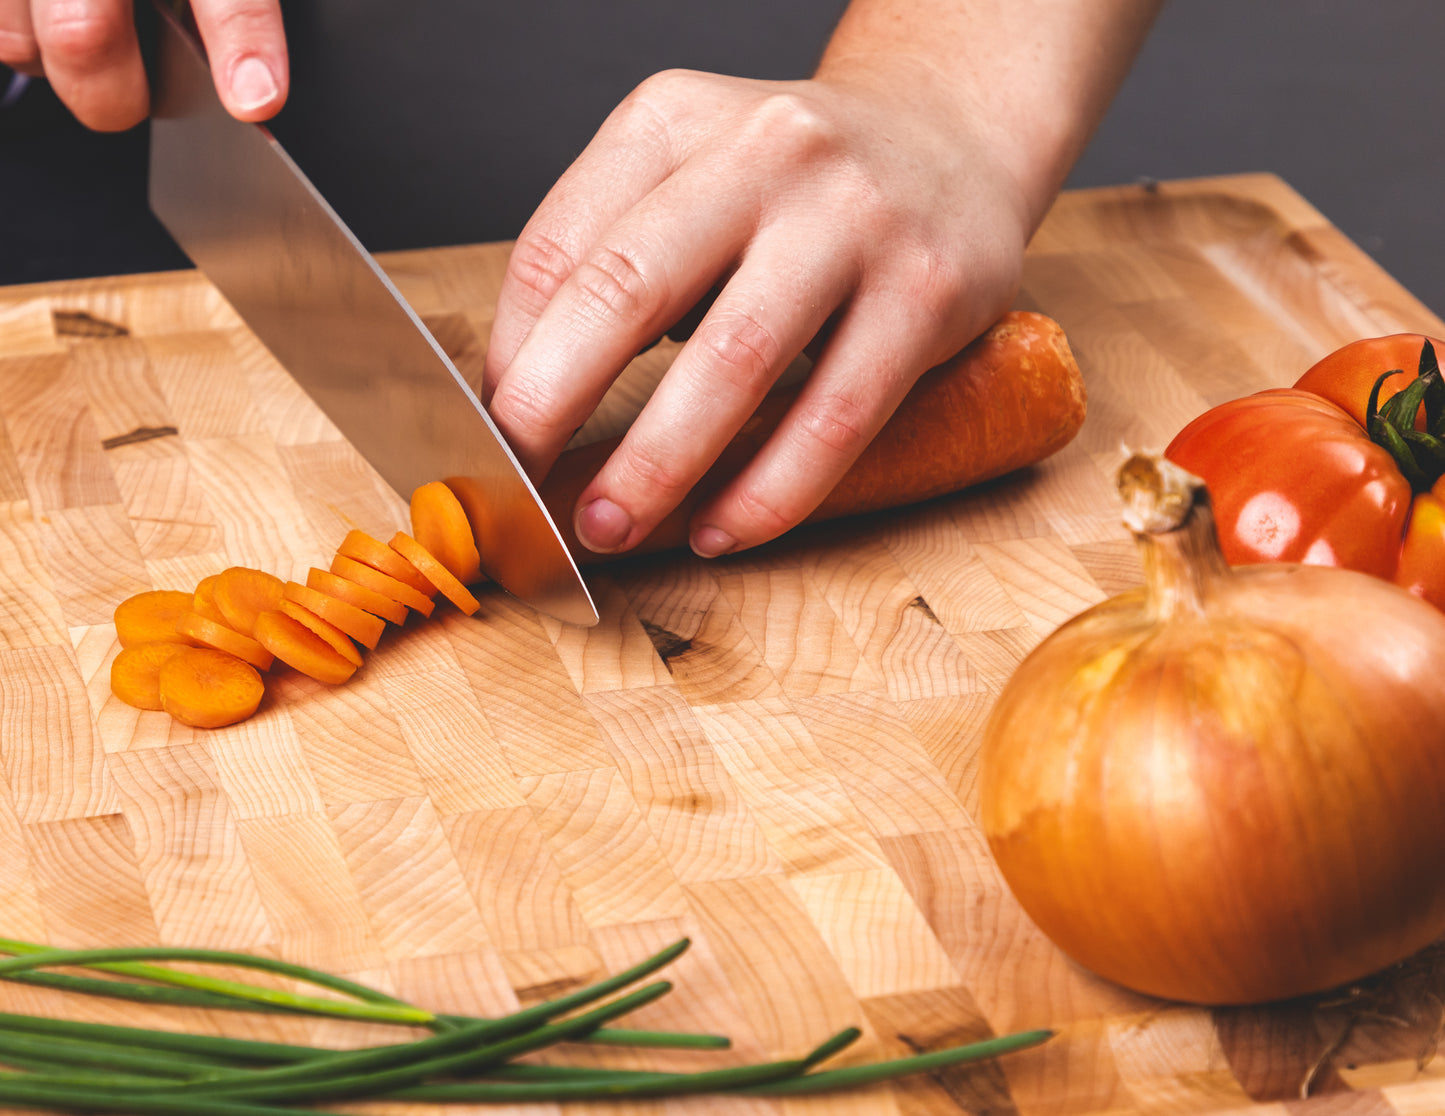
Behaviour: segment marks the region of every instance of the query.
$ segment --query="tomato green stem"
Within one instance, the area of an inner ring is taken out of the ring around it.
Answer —
[[[1416,379],[1381,405],[1379,399],[1384,383],[1391,377],[1404,374],[1402,369],[1391,370],[1378,377],[1371,390],[1366,406],[1366,428],[1371,440],[1387,450],[1416,493],[1429,491],[1445,472],[1445,383],[1432,343],[1426,339],[1423,345]],[[1426,430],[1416,429],[1416,418],[1423,405],[1426,415]]]

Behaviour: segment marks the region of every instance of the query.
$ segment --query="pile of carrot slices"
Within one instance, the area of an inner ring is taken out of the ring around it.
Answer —
[[[481,579],[480,560],[472,528],[458,499],[442,481],[417,488],[410,502],[412,534],[399,532],[386,544],[359,530],[349,531],[327,569],[311,568],[303,585],[250,567],[234,566],[202,579],[191,592],[163,589],[137,594],[118,604],[113,617],[121,650],[112,662],[111,691],[120,701],[143,710],[163,710],[189,727],[216,728],[242,721],[256,711],[264,695],[264,676],[279,664],[330,685],[345,683],[363,664],[362,649],[375,650],[388,624],[403,625],[412,613],[430,618],[439,595],[470,616],[481,607],[466,585]]]

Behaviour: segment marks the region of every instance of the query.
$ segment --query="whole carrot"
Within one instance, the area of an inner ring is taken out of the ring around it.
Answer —
[[[813,522],[911,504],[949,493],[1035,463],[1062,448],[1077,434],[1085,415],[1085,385],[1061,327],[1043,314],[1013,310],[955,357],[924,374],[861,457],[807,520]],[[686,546],[690,514],[759,450],[797,397],[798,388],[771,393],[683,503],[629,554],[633,555]],[[619,436],[564,452],[540,487],[541,495],[574,556],[581,562],[611,560],[615,555],[597,555],[580,545],[571,526],[576,499],[621,441]]]

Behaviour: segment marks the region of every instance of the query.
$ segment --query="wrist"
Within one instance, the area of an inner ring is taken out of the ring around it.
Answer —
[[[995,175],[1026,241],[1042,219],[1057,189],[1049,175],[1036,173],[1037,148],[1028,145],[993,120],[988,108],[962,83],[952,78],[926,57],[897,50],[830,50],[820,63],[813,79],[818,83],[858,93],[892,105],[895,121],[918,121],[953,149],[958,160],[966,160],[975,172],[984,159],[998,171]]]
[[[819,65],[819,79],[866,72],[870,81],[887,71],[930,75],[926,84],[952,104],[961,125],[984,146],[1014,179],[1025,208],[1029,234],[1037,227],[1094,130],[1144,38],[1163,0],[889,0],[851,0]]]

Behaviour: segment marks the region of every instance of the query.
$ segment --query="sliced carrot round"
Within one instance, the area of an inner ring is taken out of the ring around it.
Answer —
[[[163,664],[159,670],[158,687],[162,708],[178,721],[194,727],[217,728],[244,720],[256,711],[264,694],[264,684],[260,675],[253,666],[226,652],[212,649],[184,647]]]
[[[123,648],[143,643],[158,642],[188,643],[187,636],[176,627],[181,616],[192,610],[192,593],[172,590],[152,590],[133,595],[124,600],[116,607],[113,618],[119,641]]]
[[[197,585],[192,598],[192,610],[210,620],[230,626],[215,601],[214,590],[220,575],[214,574],[202,579]]]
[[[443,481],[435,481],[418,487],[411,496],[410,509],[413,537],[460,582],[470,585],[481,578],[480,557],[472,526],[461,503],[451,489]]]
[[[215,604],[229,626],[245,635],[251,636],[257,616],[262,612],[275,610],[282,598],[285,584],[279,577],[264,571],[235,565],[223,571],[218,576],[213,588]]]
[[[360,530],[352,529],[345,537],[337,552],[340,555],[368,565],[407,585],[429,598],[435,596],[438,588],[427,579],[405,558],[391,547]]]
[[[390,540],[390,545],[397,550],[424,574],[436,586],[440,593],[467,615],[473,615],[480,607],[480,603],[461,582],[419,542],[404,533],[399,532]]]
[[[257,617],[254,630],[257,640],[278,659],[305,675],[327,684],[336,685],[346,682],[356,670],[356,665],[348,661],[324,640],[301,623],[279,611],[267,611]]]
[[[288,582],[285,587],[286,598],[326,620],[342,631],[346,635],[370,649],[375,648],[385,628],[384,620],[338,598],[296,582]]]
[[[283,599],[279,608],[280,612],[305,626],[322,639],[341,656],[358,668],[363,664],[363,659],[353,640],[333,624],[290,599]]]
[[[140,710],[162,710],[159,688],[159,673],[162,666],[175,654],[184,649],[186,645],[178,642],[164,641],[134,644],[121,650],[112,662],[110,677],[111,692],[121,701]]]
[[[196,612],[186,612],[178,623],[179,630],[202,647],[224,652],[233,656],[261,671],[269,670],[274,656],[255,639],[226,626],[207,619]]]
[[[332,560],[330,572],[368,589],[381,594],[426,617],[430,616],[434,608],[434,602],[430,597],[417,591],[408,585],[366,564],[347,557],[338,553]]]
[[[405,623],[407,615],[406,607],[399,602],[329,571],[313,567],[308,571],[307,582],[308,587],[327,594],[398,625]]]

